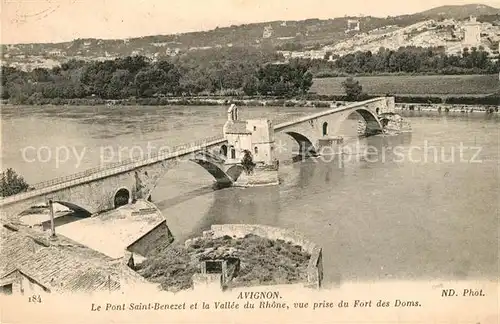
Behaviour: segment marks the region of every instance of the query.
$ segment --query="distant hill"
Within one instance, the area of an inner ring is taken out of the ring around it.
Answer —
[[[38,67],[50,67],[66,61],[72,58],[86,60],[96,60],[111,59],[122,56],[133,55],[145,55],[151,57],[162,57],[177,56],[188,51],[222,47],[257,47],[268,51],[283,50],[290,50],[317,49],[335,45],[350,39],[354,36],[377,29],[391,26],[397,28],[406,27],[428,19],[441,19],[446,18],[461,19],[474,15],[489,21],[500,21],[500,9],[482,5],[475,4],[459,6],[443,6],[415,14],[381,18],[368,16],[364,17],[345,17],[322,20],[318,19],[310,19],[299,21],[278,21],[248,24],[218,28],[212,30],[171,35],[157,35],[126,39],[105,40],[101,39],[79,39],[69,42],[50,44],[30,44],[2,45],[2,64],[17,66],[27,69]],[[355,19],[359,21],[359,30],[354,30],[347,32],[347,24],[349,19]]]
[[[487,17],[492,19],[479,19],[480,33],[479,41],[476,43],[465,43],[465,30],[470,19],[460,20],[451,18],[439,19],[435,19],[427,18],[415,24],[404,27],[393,27],[374,30],[367,33],[356,35],[347,40],[339,42],[333,46],[328,47],[329,52],[340,56],[359,51],[369,51],[373,53],[378,52],[381,47],[391,50],[397,50],[402,47],[407,47],[440,48],[448,54],[457,54],[462,52],[465,47],[474,47],[477,49],[484,50],[489,55],[494,56],[499,54],[500,28],[499,17],[493,15],[480,17]]]
[[[418,15],[433,19],[445,18],[462,19],[468,18],[470,16],[479,16],[496,15],[500,14],[500,9],[485,5],[481,4],[469,4],[465,5],[450,5],[437,7],[417,14]]]

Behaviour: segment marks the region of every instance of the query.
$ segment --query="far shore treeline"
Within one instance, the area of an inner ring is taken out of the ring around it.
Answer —
[[[50,69],[36,68],[31,71],[23,71],[16,68],[2,66],[2,79],[1,98],[10,104],[53,104],[66,103],[71,99],[100,99],[127,100],[134,98],[183,97],[206,95],[230,96],[275,96],[287,98],[300,97],[307,94],[313,82],[313,77],[321,77],[357,75],[404,74],[495,74],[500,70],[500,62],[489,56],[480,48],[465,49],[461,55],[447,55],[443,48],[402,47],[398,51],[382,49],[376,53],[366,52],[357,52],[340,57],[327,52],[324,59],[292,59],[286,62],[283,56],[275,51],[244,47],[226,48],[194,51],[175,57],[166,57],[152,60],[144,56],[131,56],[104,61],[82,61],[73,59],[61,65]]]

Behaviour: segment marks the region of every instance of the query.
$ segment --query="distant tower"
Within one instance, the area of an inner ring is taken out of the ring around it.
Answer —
[[[347,22],[347,28],[346,32],[357,31],[361,30],[360,29],[360,24],[359,20],[349,19]]]
[[[397,39],[398,45],[403,46],[403,45],[405,41],[405,37],[404,32],[399,32],[395,35],[397,35]]]
[[[267,26],[265,27],[264,28],[263,34],[262,38],[267,39],[265,38],[269,38],[271,37],[273,33],[273,29],[272,26]]]
[[[481,42],[480,36],[481,30],[481,25],[480,23],[476,21],[476,17],[471,16],[470,19],[465,25],[464,29],[465,29],[464,33],[463,46],[466,47],[479,47],[479,46]]]

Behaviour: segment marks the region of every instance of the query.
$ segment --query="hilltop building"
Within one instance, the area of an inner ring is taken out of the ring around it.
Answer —
[[[271,25],[264,27],[263,35],[262,38],[266,39],[271,37],[273,33],[273,29]]]
[[[359,20],[349,19],[347,22],[347,28],[346,33],[353,31],[360,31],[360,24]]]
[[[481,43],[481,36],[480,38],[481,30],[481,25],[478,21],[477,23],[476,17],[471,16],[469,21],[464,25],[464,33],[463,46],[466,47],[478,47]]]

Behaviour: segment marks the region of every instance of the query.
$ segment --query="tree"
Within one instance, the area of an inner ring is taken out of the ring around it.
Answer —
[[[35,82],[46,82],[50,81],[50,75],[47,69],[41,68],[35,68],[31,73],[31,79]]]
[[[259,93],[263,95],[288,96],[292,96],[306,93],[312,85],[312,76],[308,71],[308,65],[301,61],[295,60],[287,64],[269,64],[265,65],[258,70],[256,74],[258,81],[258,85]]]
[[[253,161],[252,155],[250,151],[246,150],[243,151],[244,154],[241,161],[241,165],[242,165],[244,169],[247,174],[252,174],[253,171],[256,165]]]
[[[133,78],[128,70],[119,69],[114,72],[110,81],[107,87],[107,97],[109,98],[116,99],[124,97],[127,97],[127,92],[129,85],[133,82]]]
[[[149,67],[151,68],[141,70],[135,77],[134,83],[137,89],[137,95],[140,97],[151,97],[156,94],[160,93],[167,75],[165,71],[156,67]]]
[[[163,60],[157,63],[157,68],[164,71],[166,73],[163,77],[162,84],[159,88],[159,91],[164,94],[177,94],[179,91],[181,74],[176,66],[168,61]]]
[[[354,80],[352,77],[348,77],[347,79],[342,82],[342,87],[343,87],[346,94],[348,100],[350,101],[354,101],[358,100],[362,93],[362,87],[358,80]]]
[[[242,88],[245,94],[250,96],[254,95],[258,92],[259,82],[258,78],[253,75],[246,75],[243,80],[243,84]]]
[[[28,190],[29,186],[26,182],[23,177],[19,176],[12,168],[8,168],[7,170],[2,172],[1,177],[0,188],[2,197],[5,197],[17,194]]]

